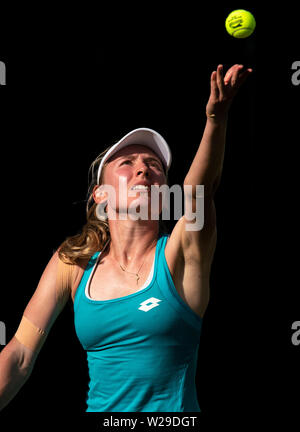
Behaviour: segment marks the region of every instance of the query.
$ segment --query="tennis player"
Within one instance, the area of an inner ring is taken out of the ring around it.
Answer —
[[[252,71],[237,64],[229,69],[224,78],[222,64],[211,75],[211,92],[206,108],[207,121],[202,139],[183,183],[192,186],[190,201],[195,212],[197,201],[196,185],[204,185],[204,224],[201,230],[186,229],[189,222],[185,214],[177,221],[171,233],[164,231],[162,216],[163,202],[159,199],[157,217],[151,217],[152,188],[168,184],[167,174],[171,163],[171,151],[163,137],[156,131],[145,128],[135,129],[99,155],[91,166],[90,172],[92,177],[87,199],[87,221],[80,233],[65,240],[51,258],[42,275],[38,285],[24,312],[16,333],[2,351],[0,357],[0,408],[6,407],[31,374],[37,357],[54,322],[70,297],[74,304],[75,331],[86,353],[90,378],[87,393],[87,412],[163,412],[200,411],[195,382],[199,343],[203,318],[209,302],[209,278],[217,239],[214,196],[220,181],[224,155],[226,128],[229,109],[236,92]],[[147,209],[146,218],[136,217],[137,210]]]

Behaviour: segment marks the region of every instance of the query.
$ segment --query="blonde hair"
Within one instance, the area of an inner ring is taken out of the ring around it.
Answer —
[[[66,238],[59,248],[58,253],[60,260],[67,264],[77,264],[79,260],[84,260],[88,259],[96,252],[101,250],[110,238],[109,225],[107,221],[98,220],[96,213],[96,204],[93,197],[93,190],[97,183],[97,174],[99,166],[103,158],[113,145],[111,145],[98,155],[89,168],[88,177],[92,179],[89,184],[87,195],[86,214],[87,221],[83,227],[80,233]],[[167,232],[167,228],[163,221],[159,218],[159,233],[160,235]],[[103,173],[108,162],[105,162],[99,180],[99,184],[103,184]],[[168,175],[166,172],[166,182],[168,182]]]

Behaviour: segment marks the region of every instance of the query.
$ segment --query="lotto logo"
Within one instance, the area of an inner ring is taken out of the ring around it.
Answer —
[[[159,302],[162,301],[153,297],[150,298],[146,300],[141,303],[141,307],[137,308],[140,310],[147,312],[153,308],[159,306]]]

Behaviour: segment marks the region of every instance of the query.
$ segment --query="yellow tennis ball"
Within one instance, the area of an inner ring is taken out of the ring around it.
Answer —
[[[228,33],[232,36],[236,38],[246,38],[252,34],[256,26],[256,22],[254,16],[248,11],[241,9],[237,10],[233,10],[227,17],[225,22],[225,26]]]

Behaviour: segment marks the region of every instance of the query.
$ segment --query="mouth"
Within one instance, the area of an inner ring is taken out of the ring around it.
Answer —
[[[131,190],[146,191],[149,191],[150,189],[150,185],[138,184],[137,185],[133,185],[130,189]]]

